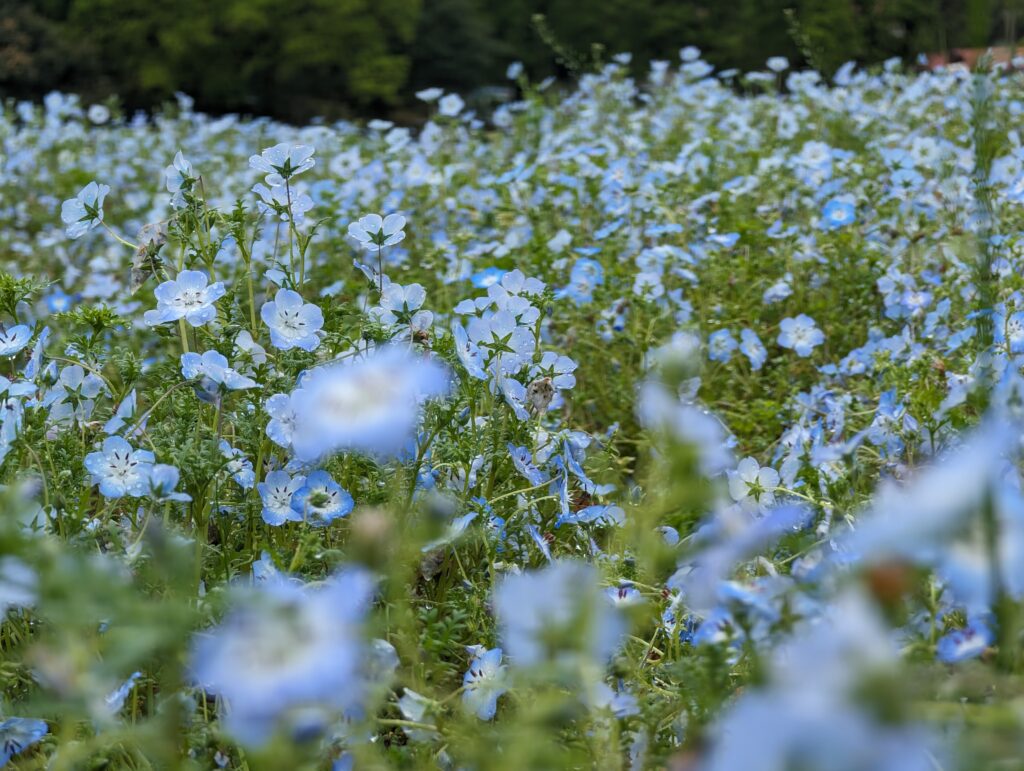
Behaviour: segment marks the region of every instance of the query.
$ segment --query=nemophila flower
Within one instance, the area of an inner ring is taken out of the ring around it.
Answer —
[[[1014,354],[1024,352],[1024,311],[1018,311],[1009,315],[1001,314],[996,314],[993,323],[994,340],[997,344],[1004,345]]]
[[[415,92],[416,98],[427,103],[433,102],[440,98],[444,93],[442,89],[435,87],[423,89]]]
[[[547,478],[534,463],[532,455],[526,447],[518,447],[509,443],[507,446],[510,457],[516,469],[531,485],[536,486],[543,484]]]
[[[837,229],[852,224],[856,219],[856,208],[852,202],[843,198],[832,198],[825,205],[822,211],[822,216],[821,223],[824,228],[830,230]]]
[[[350,513],[354,507],[353,497],[332,479],[325,470],[318,470],[307,475],[301,487],[294,492],[291,507],[298,513],[301,520],[317,526],[323,526]]]
[[[721,329],[714,332],[709,336],[708,343],[708,352],[709,358],[713,361],[728,362],[731,358],[738,345],[730,330],[725,329]]]
[[[270,417],[266,429],[266,435],[279,446],[286,448],[291,446],[298,417],[292,404],[292,397],[288,394],[275,394],[268,399],[265,404],[265,410]]]
[[[316,164],[312,156],[315,152],[315,147],[299,144],[280,143],[270,148],[263,150],[261,154],[249,156],[249,166],[265,175],[266,184],[272,188],[282,186],[294,176],[311,168]]]
[[[402,324],[407,327],[402,336],[407,337],[414,332],[423,332],[429,329],[433,322],[433,312],[421,309],[426,297],[426,290],[420,284],[412,284],[404,287],[396,283],[391,283],[382,290],[379,306],[370,309],[370,314],[385,326],[392,327]]]
[[[183,377],[189,380],[199,378],[201,388],[207,392],[216,393],[221,387],[225,390],[242,390],[257,387],[256,382],[247,376],[241,374],[231,367],[226,357],[213,349],[200,354],[190,352],[181,355],[181,370]]]
[[[155,464],[150,468],[148,480],[148,490],[147,494],[155,500],[159,501],[190,502],[192,499],[190,495],[176,490],[180,476],[178,468],[172,465],[162,464]]]
[[[320,339],[317,334],[323,326],[324,320],[322,310],[314,303],[306,303],[298,292],[282,288],[277,291],[274,300],[263,303],[260,313],[261,317],[270,330],[272,344],[279,349],[288,350],[296,347],[306,351],[314,351],[319,345]]]
[[[72,420],[80,422],[88,419],[92,414],[96,399],[104,390],[103,380],[93,372],[86,372],[82,366],[76,364],[65,367],[61,370],[56,383],[44,394],[43,405],[50,408],[49,419],[52,423],[65,423]]]
[[[72,239],[77,239],[93,228],[101,224],[103,219],[103,204],[105,197],[110,190],[109,186],[97,183],[93,181],[87,185],[73,198],[64,201],[61,208],[61,219],[65,223],[67,236]]]
[[[613,605],[620,607],[627,607],[639,604],[643,602],[643,597],[639,590],[629,582],[623,582],[615,587],[608,587],[605,591],[606,596]]]
[[[789,62],[787,58],[783,56],[773,56],[768,58],[766,65],[768,69],[774,72],[779,73],[783,72],[789,68]]]
[[[33,745],[39,742],[48,732],[48,725],[44,720],[16,717],[0,720],[0,767],[4,766],[15,756],[20,754]]]
[[[66,311],[71,310],[80,298],[77,294],[68,294],[61,287],[56,287],[48,294],[44,298],[47,311],[51,314],[60,313]]]
[[[309,195],[303,192],[296,191],[284,186],[268,187],[262,183],[258,183],[251,189],[259,198],[257,209],[264,214],[277,216],[283,221],[300,224],[304,221],[306,214],[314,208],[314,201]]]
[[[573,388],[576,384],[576,378],[574,373],[578,366],[572,358],[550,351],[545,351],[542,355],[541,360],[530,367],[529,378],[534,379],[544,377],[550,379],[551,384],[555,389],[564,390]]]
[[[486,288],[496,283],[498,283],[506,271],[497,267],[488,267],[472,275],[470,279],[473,286],[479,288]]]
[[[732,462],[729,439],[721,422],[711,414],[692,404],[684,402],[676,395],[669,393],[662,384],[648,380],[640,385],[637,407],[638,416],[645,427],[663,432],[672,439],[696,447],[700,454],[700,463],[705,474],[712,475],[725,470]]]
[[[515,374],[532,359],[536,346],[536,339],[530,326],[520,323],[512,312],[505,310],[500,310],[487,317],[474,317],[469,320],[467,330],[469,340],[484,352],[486,364],[493,371],[500,370],[506,374]]]
[[[27,346],[32,336],[32,329],[26,325],[21,324],[10,327],[0,324],[0,356],[5,357],[14,356]]]
[[[948,664],[956,663],[980,656],[994,641],[994,636],[988,624],[980,619],[973,619],[963,628],[949,632],[939,639],[936,645],[936,655],[939,660]]]
[[[771,467],[760,467],[756,459],[749,456],[740,461],[735,471],[729,471],[729,492],[734,501],[749,509],[755,509],[764,512],[775,505],[775,491],[780,483],[780,474]]]
[[[756,333],[748,328],[741,330],[739,349],[748,359],[753,370],[757,371],[762,368],[767,359],[767,350]]]
[[[347,232],[350,236],[368,250],[375,250],[379,248],[394,245],[405,239],[404,229],[406,222],[405,216],[394,213],[382,218],[379,214],[369,214],[362,217],[357,221],[349,224]]]
[[[805,314],[801,314],[795,318],[785,318],[780,323],[780,332],[777,342],[783,348],[791,349],[801,357],[806,357],[810,355],[813,349],[824,341],[824,334],[817,327],[814,320]]]
[[[255,481],[255,473],[252,463],[247,459],[242,451],[231,446],[227,441],[222,439],[219,444],[219,449],[223,458],[229,460],[225,467],[237,484],[246,490],[252,488]]]
[[[128,424],[128,422],[134,418],[137,407],[137,393],[136,389],[132,389],[118,404],[112,416],[105,424],[103,430],[108,435],[120,433]]]
[[[597,663],[605,663],[618,648],[626,631],[624,622],[617,612],[604,598],[595,569],[583,563],[571,561],[555,561],[546,568],[505,577],[494,592],[493,603],[503,647],[514,667],[532,667],[547,663],[559,664],[578,657]]]
[[[173,322],[184,319],[192,326],[202,326],[213,320],[216,316],[215,302],[225,294],[225,287],[222,282],[208,283],[208,276],[201,271],[183,270],[173,279],[162,283],[153,291],[158,303],[156,309],[148,311],[144,314],[144,321],[151,326]]]
[[[255,585],[233,587],[233,605],[219,627],[195,636],[190,661],[191,676],[198,686],[221,697],[223,729],[243,744],[259,747],[269,741],[279,728],[309,736],[311,718],[322,729],[345,714],[357,714],[367,687],[361,672],[368,655],[363,640],[363,619],[371,598],[372,582],[364,572],[347,569],[312,589],[280,578],[270,578]]]
[[[185,204],[184,194],[190,192],[195,179],[195,174],[191,163],[185,159],[180,149],[176,154],[171,165],[167,166],[164,173],[166,189],[172,194],[171,205],[175,208],[182,208]]]
[[[658,273],[648,271],[644,271],[636,274],[633,285],[633,293],[638,296],[647,300],[653,301],[663,296],[665,292],[662,275]]]
[[[625,521],[625,513],[620,507],[613,505],[606,505],[596,504],[581,508],[574,512],[560,515],[555,522],[557,528],[564,524],[573,524],[622,525]]]
[[[484,381],[487,377],[483,352],[469,336],[462,324],[453,323],[452,330],[456,353],[465,370],[473,377]]]
[[[30,608],[35,604],[37,597],[38,577],[32,567],[27,564],[16,556],[5,555],[0,558],[0,618],[4,617],[11,608]]]
[[[265,481],[256,485],[263,504],[262,518],[268,524],[278,526],[287,521],[302,521],[302,516],[293,506],[294,495],[305,485],[305,477],[301,475],[291,476],[286,470],[276,470],[267,474]]]
[[[464,706],[482,720],[488,721],[493,719],[496,712],[498,699],[508,690],[505,682],[506,668],[502,663],[502,652],[501,648],[485,649],[481,646],[472,646],[470,650],[472,657],[468,669],[464,674],[462,699]]]
[[[105,439],[101,450],[87,454],[84,460],[85,469],[90,472],[93,484],[97,484],[102,495],[108,498],[118,498],[123,496],[140,497],[147,495],[154,456],[149,450],[135,450],[124,438],[112,436]]]
[[[395,455],[402,451],[413,438],[419,419],[421,402],[447,395],[451,379],[448,370],[435,359],[418,355],[398,345],[375,349],[362,358],[333,362],[308,372],[291,396],[296,422],[292,443],[296,454],[301,459],[312,460],[331,453],[346,450],[381,456]]]
[[[122,709],[128,696],[134,688],[137,681],[141,676],[141,672],[136,671],[131,675],[119,686],[105,696],[102,709],[106,716],[114,716]]]
[[[594,289],[604,283],[604,268],[598,261],[587,258],[579,258],[572,267],[568,285],[559,293],[572,299],[577,305],[592,302]]]
[[[458,94],[450,93],[442,97],[438,102],[438,111],[440,115],[448,117],[455,117],[461,112],[465,103]]]

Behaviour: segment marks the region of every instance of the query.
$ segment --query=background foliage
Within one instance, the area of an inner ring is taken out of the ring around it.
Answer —
[[[565,74],[619,51],[633,51],[636,72],[644,72],[650,59],[675,59],[680,45],[697,44],[712,64],[752,70],[778,54],[830,71],[851,58],[863,63],[962,46],[982,46],[1013,33],[1020,0],[693,0],[413,0],[180,0],[161,4],[148,0],[0,0],[0,94],[35,98],[52,89],[77,92],[93,101],[117,94],[129,108],[150,108],[181,90],[195,97],[200,108],[210,111],[265,114],[300,122],[315,115],[392,114],[415,106],[414,90],[434,85],[466,93],[503,81],[505,67],[521,59],[534,79]],[[537,14],[542,15],[545,34],[538,34]]]

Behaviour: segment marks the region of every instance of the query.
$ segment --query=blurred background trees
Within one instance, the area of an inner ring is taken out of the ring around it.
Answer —
[[[22,98],[40,96],[52,89],[75,91],[91,102],[116,94],[129,109],[156,106],[180,90],[193,96],[200,108],[213,112],[246,112],[303,122],[313,116],[380,115],[415,106],[414,90],[435,85],[465,93],[502,82],[506,65],[520,59],[532,78],[569,74],[537,30],[534,16],[541,13],[550,37],[581,61],[594,62],[594,45],[605,58],[622,51],[632,52],[635,71],[642,74],[651,59],[675,59],[681,45],[694,44],[718,67],[758,68],[771,55],[785,55],[796,65],[812,63],[829,71],[851,59],[866,63],[965,46],[982,46],[1017,35],[1020,0],[729,0],[591,0],[243,0],[0,0],[0,94]]]

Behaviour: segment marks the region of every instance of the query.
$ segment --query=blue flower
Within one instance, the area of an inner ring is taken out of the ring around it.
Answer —
[[[988,625],[982,619],[973,619],[964,628],[951,631],[938,640],[936,648],[937,658],[945,663],[955,663],[977,657],[983,653],[994,641],[994,636]]]
[[[383,218],[378,214],[365,215],[356,222],[350,223],[348,227],[348,234],[365,248],[369,250],[374,250],[399,243],[405,238],[404,228],[406,223],[405,217],[399,214],[394,213]]]
[[[778,344],[784,348],[793,349],[798,356],[803,357],[809,356],[814,348],[824,342],[824,335],[821,330],[817,328],[814,320],[805,314],[801,314],[795,318],[784,318],[780,324],[780,333],[778,337]]]
[[[426,290],[420,284],[412,284],[404,287],[396,283],[390,283],[384,287],[379,305],[369,312],[383,325],[391,327],[401,324],[407,326],[405,337],[412,331],[424,331],[429,329],[433,322],[433,314],[429,310],[420,310],[426,298]]]
[[[86,470],[90,472],[93,484],[98,484],[101,495],[110,498],[118,498],[123,496],[140,497],[147,494],[154,456],[150,451],[135,450],[124,438],[113,436],[105,439],[102,445],[102,450],[88,454],[85,458],[84,463]]]
[[[16,354],[27,346],[31,338],[32,332],[31,328],[26,325],[22,324],[7,328],[0,323],[0,356],[8,357]]]
[[[494,284],[498,283],[506,271],[497,267],[489,267],[472,275],[470,279],[473,286],[479,288],[486,288]]]
[[[266,412],[271,418],[266,427],[266,434],[270,439],[283,448],[289,448],[292,444],[297,418],[292,402],[291,396],[287,394],[275,394],[266,401],[265,406]]]
[[[323,327],[324,321],[321,309],[313,303],[305,303],[299,292],[283,288],[278,290],[273,301],[268,301],[262,305],[260,316],[270,330],[272,344],[279,349],[286,350],[297,347],[306,351],[312,351],[317,348],[320,342],[317,332]]]
[[[1018,311],[1007,316],[1003,314],[996,314],[994,320],[994,339],[996,343],[1006,345],[1011,353],[1019,353],[1024,352],[1024,311]]]
[[[249,159],[249,166],[262,173],[266,174],[265,181],[272,188],[282,186],[292,177],[313,167],[316,163],[312,156],[316,150],[312,146],[297,144],[281,143],[265,150],[259,155],[252,155]]]
[[[277,526],[287,521],[301,521],[302,516],[292,505],[294,496],[305,484],[305,477],[301,475],[291,476],[288,472],[281,470],[276,470],[267,474],[265,481],[258,483],[257,488],[263,504],[262,518],[268,524]]]
[[[222,697],[224,729],[243,744],[257,746],[267,743],[278,728],[309,729],[310,710],[320,707],[333,713],[357,714],[368,686],[364,680],[363,665],[368,654],[363,639],[363,619],[371,598],[372,582],[364,572],[349,569],[323,582],[315,591],[274,575],[257,584],[233,588],[234,605],[220,626],[194,638],[189,669],[196,684],[208,692]]]
[[[442,97],[438,102],[439,114],[448,117],[454,117],[458,115],[464,107],[464,102],[458,94],[450,93]]]
[[[380,457],[398,455],[414,437],[419,418],[421,401],[446,395],[450,386],[449,371],[435,359],[417,355],[407,348],[388,346],[373,350],[364,357],[333,362],[308,372],[290,397],[296,416],[292,445],[298,458],[311,461],[327,454],[344,450],[356,451]]]
[[[305,478],[303,485],[296,490],[293,496],[291,506],[299,514],[299,518],[317,526],[327,525],[334,520],[345,516],[352,511],[354,504],[353,498],[347,491],[340,487],[325,470],[316,470]]]
[[[46,721],[35,719],[14,717],[0,721],[0,767],[4,766],[14,757],[40,741],[48,732],[48,727]]]
[[[181,354],[181,370],[184,377],[189,380],[200,378],[200,388],[210,393],[216,393],[222,386],[224,390],[241,390],[257,387],[255,381],[231,368],[226,357],[213,349],[200,354],[192,352]]]
[[[531,667],[547,662],[560,663],[579,657],[600,664],[607,662],[620,645],[626,630],[623,620],[618,613],[606,600],[598,582],[598,576],[594,568],[581,562],[569,561],[555,561],[543,569],[505,577],[494,592],[493,603],[503,645],[511,664],[517,667]]]
[[[192,497],[186,493],[176,491],[180,475],[179,471],[175,466],[163,464],[154,464],[150,470],[148,483],[149,487],[148,493],[154,500],[161,501],[190,502]]]
[[[213,320],[216,316],[215,302],[225,294],[225,286],[221,281],[208,285],[208,277],[203,271],[183,270],[174,279],[162,283],[153,291],[158,303],[156,309],[148,311],[143,315],[145,323],[152,326],[184,319],[192,326],[202,326]]]
[[[822,225],[825,229],[832,230],[846,226],[853,223],[856,219],[856,210],[854,204],[850,201],[846,199],[837,197],[829,200],[825,205],[822,212]]]
[[[543,484],[547,478],[534,464],[530,451],[525,447],[518,447],[509,443],[507,447],[514,466],[520,473],[531,485],[536,486]]]
[[[164,173],[167,192],[172,194],[171,205],[175,208],[181,208],[185,205],[184,192],[190,192],[195,179],[195,174],[191,163],[185,159],[180,149],[176,154],[171,165],[167,166]]]
[[[753,370],[757,371],[762,368],[767,359],[767,352],[765,347],[756,333],[752,329],[746,328],[741,331],[740,350],[749,360]]]
[[[625,521],[625,514],[622,508],[612,505],[590,505],[572,513],[560,515],[556,521],[556,528],[566,523],[571,524],[591,523],[603,525],[622,525]]]
[[[236,482],[245,490],[252,488],[255,481],[255,472],[251,462],[247,459],[242,451],[231,446],[227,441],[222,439],[218,445],[222,456],[229,461],[226,465],[228,471]]]
[[[708,352],[709,358],[713,361],[728,362],[731,358],[738,345],[730,330],[725,329],[721,329],[714,332],[709,336],[708,345]]]
[[[61,219],[65,223],[67,236],[72,239],[76,239],[103,222],[103,203],[106,195],[110,190],[109,186],[100,184],[93,181],[87,185],[73,198],[64,201],[61,208]]]
[[[471,650],[473,657],[463,678],[463,689],[462,698],[463,704],[481,720],[492,720],[496,712],[498,698],[506,692],[505,679],[506,668],[502,663],[502,652],[501,648],[484,649],[480,646],[473,646]]]

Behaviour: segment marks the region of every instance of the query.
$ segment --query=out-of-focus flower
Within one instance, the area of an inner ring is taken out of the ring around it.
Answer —
[[[501,638],[511,666],[530,667],[548,663],[563,664],[580,657],[598,663],[605,663],[619,647],[626,630],[624,621],[604,597],[594,568],[583,563],[571,561],[556,561],[546,568],[505,577],[495,591],[493,601]]]
[[[311,717],[323,728],[342,715],[359,709],[366,687],[362,674],[367,655],[362,626],[373,586],[367,574],[351,569],[332,577],[316,588],[307,588],[282,579],[271,578],[252,587],[236,587],[234,605],[220,626],[195,637],[190,666],[193,678],[200,687],[223,698],[223,723],[226,730],[245,745],[264,745],[280,727],[308,732]]]
[[[330,453],[347,450],[382,456],[397,454],[412,440],[419,417],[420,402],[446,395],[449,387],[449,372],[434,359],[418,356],[403,347],[390,346],[375,350],[360,359],[331,363],[308,372],[290,397],[296,418],[292,442],[298,457],[311,460]]]

